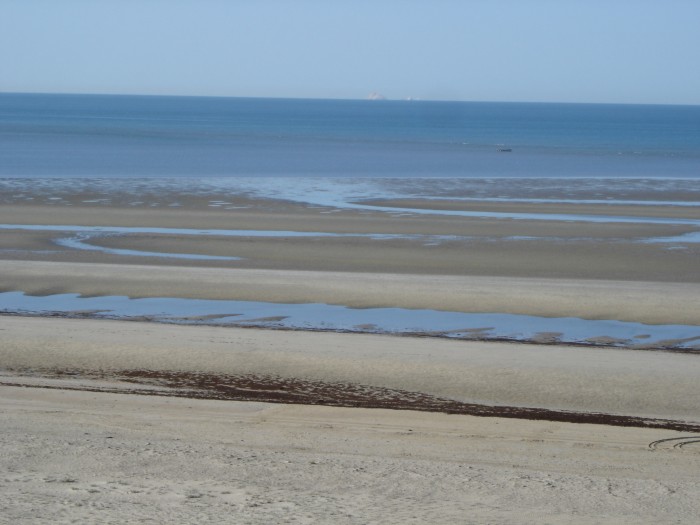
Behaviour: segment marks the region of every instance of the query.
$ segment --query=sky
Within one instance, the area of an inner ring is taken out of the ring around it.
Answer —
[[[147,0],[0,0],[0,92],[48,92],[361,99],[376,91],[390,99],[412,98],[441,100],[690,104],[700,104],[700,0]]]

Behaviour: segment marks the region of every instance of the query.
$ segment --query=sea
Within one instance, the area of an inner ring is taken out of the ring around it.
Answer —
[[[57,177],[125,178],[130,177],[195,177],[462,178],[514,177],[559,178],[591,177],[700,179],[700,106],[409,101],[371,100],[332,100],[0,93],[0,177],[34,178]]]

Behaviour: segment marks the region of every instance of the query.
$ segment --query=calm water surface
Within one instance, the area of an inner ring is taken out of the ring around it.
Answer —
[[[202,176],[448,177],[660,177],[700,178],[700,106],[672,106],[380,101],[264,99],[180,97],[16,94],[0,94],[0,177],[95,177]]]

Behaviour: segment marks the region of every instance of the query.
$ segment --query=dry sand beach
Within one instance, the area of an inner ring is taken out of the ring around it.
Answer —
[[[681,326],[690,336],[657,338],[641,333],[624,341],[601,328],[584,341],[566,343],[556,330],[538,332],[518,342],[487,340],[488,326],[464,327],[454,339],[447,329],[399,335],[374,330],[382,321],[339,331],[316,324],[305,330],[284,328],[275,317],[248,326],[212,326],[221,315],[189,316],[198,326],[161,325],[153,315],[111,321],[89,307],[68,312],[8,311],[0,317],[1,440],[0,523],[114,522],[255,523],[692,523],[700,513],[700,355],[700,338],[693,335],[700,322],[699,243],[689,240],[700,228],[695,196],[672,189],[656,197],[666,204],[643,204],[644,195],[620,192],[621,204],[600,204],[587,188],[575,196],[582,202],[532,203],[518,202],[381,198],[335,206],[241,191],[180,192],[137,187],[42,182],[35,185],[5,181],[0,201],[0,291],[48,297],[59,294],[252,301],[286,304],[320,303],[366,310],[388,308],[560,318]]]
[[[0,387],[2,464],[0,518],[3,523],[293,523],[693,523],[698,514],[700,457],[691,444],[677,449],[685,441],[667,441],[649,449],[649,442],[683,436],[674,431],[479,417],[405,411],[201,400],[63,390],[64,386],[90,387],[75,380],[61,382],[58,389]]]

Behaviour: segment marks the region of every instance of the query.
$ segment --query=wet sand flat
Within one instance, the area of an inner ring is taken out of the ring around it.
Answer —
[[[55,240],[70,233],[4,230],[0,236],[0,259],[169,266],[173,265],[257,269],[358,272],[362,273],[483,276],[691,283],[700,283],[697,261],[700,256],[700,243],[648,243],[649,239],[673,237],[698,230],[691,224],[634,223],[512,219],[401,214],[367,210],[336,209],[313,207],[296,202],[246,198],[240,202],[229,197],[235,206],[213,208],[184,194],[176,198],[181,207],[131,208],[123,203],[97,204],[83,195],[54,204],[7,204],[0,207],[0,225],[67,225],[95,227],[148,227],[226,230],[322,232],[326,237],[292,237],[281,234],[273,237],[160,234],[135,234],[95,237],[89,242],[96,247],[164,253],[164,257],[132,257],[58,247]],[[694,218],[697,207],[636,206],[635,215]],[[185,260],[166,257],[169,253],[234,258],[239,260]],[[476,203],[469,206],[516,210],[521,203]],[[558,205],[563,210],[583,211],[572,205]],[[617,210],[618,206],[602,206],[606,209]]]
[[[228,267],[245,268],[437,275],[459,275],[554,278],[559,279],[596,279],[667,282],[700,282],[697,262],[700,255],[700,243],[670,251],[666,245],[605,239],[471,238],[438,240],[427,237],[416,239],[369,239],[365,237],[269,238],[247,237],[234,238],[143,235],[98,238],[90,243],[105,248],[221,256],[242,258]]]
[[[246,197],[227,197],[233,209],[208,206],[213,196],[195,198],[186,194],[168,195],[164,202],[176,200],[181,207],[129,208],[131,196],[105,204],[96,203],[93,195],[64,194],[60,204],[7,204],[0,207],[0,222],[8,227],[0,232],[0,289],[35,294],[71,293],[141,297],[175,297],[301,303],[317,302],[361,308],[390,307],[607,319],[658,324],[700,324],[696,302],[700,295],[699,244],[644,243],[643,239],[676,235],[694,230],[693,225],[641,223],[599,223],[475,218],[434,215],[399,216],[377,211],[319,208],[296,202]],[[56,240],[77,235],[73,232],[13,230],[11,224],[131,227],[234,229],[264,233],[272,231],[319,232],[343,237],[235,236],[156,234],[97,235],[84,241],[94,249],[80,250],[58,245]],[[101,248],[163,253],[163,257],[118,255],[96,251]],[[171,258],[167,254],[189,254],[240,259],[236,260],[190,260]]]
[[[352,272],[335,272],[147,266],[143,265],[18,261],[0,261],[0,289],[39,295],[77,293],[89,296],[104,295],[125,295],[131,297],[173,297],[261,301],[279,303],[322,303],[343,305],[356,308],[393,307],[469,312],[494,312],[555,317],[579,317],[589,319],[609,319],[656,324],[700,325],[697,301],[700,291],[698,284],[623,281],[517,278],[474,276],[446,276],[379,274],[360,274]]]
[[[539,212],[539,218],[449,216],[436,209],[427,214],[390,212],[366,199],[364,208],[353,208],[350,200],[340,207],[312,204],[319,196],[283,198],[259,197],[250,189],[237,194],[213,193],[195,188],[189,193],[157,180],[137,182],[141,196],[133,189],[96,194],[69,188],[85,184],[43,181],[34,189],[24,185],[21,194],[2,195],[3,205],[0,209],[0,290],[39,295],[73,293],[94,296],[163,297],[283,303],[320,303],[357,308],[409,308],[471,313],[497,313],[673,325],[700,325],[696,306],[700,274],[697,270],[700,242],[648,242],[695,231],[697,206],[683,200],[682,205],[621,204],[622,192],[613,204],[540,203],[436,200],[384,201],[424,209],[433,206]],[[568,210],[597,217],[607,208],[636,216],[632,222],[559,219],[553,212]],[[553,342],[546,329],[532,341]],[[432,186],[435,191],[452,183],[444,180]],[[119,228],[154,228],[151,233]],[[595,334],[603,345],[606,334]],[[161,184],[170,189],[160,194]]]
[[[426,199],[415,198],[411,199],[377,199],[368,202],[373,206],[399,208],[414,208],[428,210],[476,211],[495,212],[536,213],[636,217],[662,217],[684,219],[700,219],[700,208],[696,206],[671,205],[627,204],[615,204],[576,202],[540,202],[496,201],[433,199]]]
[[[424,206],[425,211],[435,210],[434,214],[418,214],[382,211],[369,204],[361,210],[313,206],[301,203],[257,199],[249,206],[229,208],[193,204],[176,208],[166,206],[148,207],[135,207],[107,204],[99,205],[77,202],[62,204],[3,204],[0,208],[0,224],[30,224],[102,226],[145,226],[179,228],[318,231],[334,233],[372,233],[479,236],[488,237],[533,236],[571,238],[629,239],[670,236],[694,231],[698,228],[681,223],[592,222],[565,220],[538,220],[441,215],[439,206]],[[640,207],[639,217],[659,218],[659,206]],[[664,208],[689,216],[677,218],[672,214],[667,218],[695,220],[693,208]],[[517,211],[518,203],[511,203],[507,206],[499,205],[500,211]],[[473,205],[477,210],[481,204],[488,208],[492,203],[477,203]],[[615,206],[608,212],[614,215]]]
[[[0,237],[0,260],[21,260],[173,266],[190,266],[281,270],[338,271],[346,272],[439,275],[525,277],[699,283],[700,277],[696,263],[700,253],[700,244],[695,243],[680,249],[669,249],[668,245],[600,240],[463,238],[454,240],[434,240],[429,237],[417,238],[374,239],[366,237],[260,237],[243,235],[238,237],[177,235],[135,234],[104,236],[96,235],[86,241],[91,250],[77,250],[56,244],[56,240],[76,237],[71,233],[15,231],[3,231]],[[147,257],[111,254],[105,252],[117,249],[164,255]],[[184,254],[203,258],[199,260],[177,258],[169,254]]]

